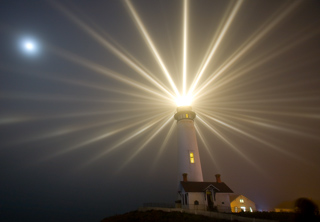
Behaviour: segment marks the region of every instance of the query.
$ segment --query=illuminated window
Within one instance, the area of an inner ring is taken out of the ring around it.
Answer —
[[[186,114],[186,118],[189,118],[188,114]]]
[[[194,163],[194,155],[191,151],[190,154],[190,163]]]
[[[250,212],[253,212],[253,210],[250,206]]]
[[[246,207],[241,207],[241,210],[244,212],[246,212]]]
[[[240,203],[244,203],[244,200],[242,199],[240,199]]]
[[[235,208],[235,212],[238,212],[238,208],[236,206]]]

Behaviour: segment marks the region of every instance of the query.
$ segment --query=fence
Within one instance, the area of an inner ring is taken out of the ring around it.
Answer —
[[[170,207],[171,208],[153,207],[141,207],[137,210],[143,212],[151,210],[158,210],[166,212],[175,212],[188,213],[193,214],[202,215],[218,219],[223,219],[232,221],[251,222],[278,222],[274,220],[259,219],[255,218],[253,218],[243,217],[232,214],[222,213],[206,211],[198,210],[194,210],[178,208],[174,208]],[[160,205],[162,204],[153,203],[156,205]],[[170,204],[169,204],[169,205],[173,206]]]

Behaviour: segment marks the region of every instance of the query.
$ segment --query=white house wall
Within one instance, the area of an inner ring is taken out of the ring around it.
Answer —
[[[205,193],[203,192],[189,192],[188,195],[188,205],[182,204],[182,208],[187,209],[189,209],[194,210],[192,209],[201,210],[207,210],[207,201],[205,197]],[[214,206],[216,206],[218,211],[221,212],[231,212],[230,202],[229,195],[228,193],[216,193],[216,201],[214,201]],[[199,201],[199,205],[194,205],[195,201]]]
[[[205,194],[203,193],[192,193],[192,195],[190,195],[191,199],[190,204],[193,204],[194,205],[194,209],[200,209],[200,208],[204,210],[206,210],[207,206],[207,204],[205,198]],[[194,204],[196,200],[199,202],[199,206],[195,206]]]
[[[192,192],[188,193],[188,204],[187,206],[183,206],[183,208],[188,209],[206,210],[207,206],[205,198],[203,192]],[[194,205],[195,201],[198,201],[199,203],[199,205]]]
[[[218,209],[216,209],[220,212],[231,212],[230,202],[230,198],[228,193],[216,193],[216,200],[214,202],[214,206],[217,206]]]

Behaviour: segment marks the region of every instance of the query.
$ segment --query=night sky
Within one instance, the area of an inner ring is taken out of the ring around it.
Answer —
[[[177,94],[133,15],[135,12],[180,94],[183,89],[184,2],[180,0],[88,1],[40,1],[0,0],[0,7],[0,179],[0,221],[99,221],[105,217],[134,210],[147,202],[172,203],[176,200],[177,182],[177,136],[174,115],[177,106],[171,96]],[[190,0],[188,4],[187,20],[186,87],[190,89],[203,67],[203,71],[194,89],[193,109],[197,114],[195,122],[204,180],[215,181],[215,174],[220,173],[222,180],[236,193],[242,194],[255,202],[259,210],[271,210],[281,202],[303,197],[320,201],[320,1],[290,1],[250,0],[242,2],[218,0]]]

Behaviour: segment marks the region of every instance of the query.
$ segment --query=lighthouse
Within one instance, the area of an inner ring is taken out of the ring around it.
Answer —
[[[179,208],[195,210],[214,211],[225,212],[231,212],[230,201],[230,196],[233,192],[225,183],[221,181],[220,174],[216,174],[216,182],[204,182],[203,177],[197,141],[194,123],[196,113],[192,111],[192,106],[181,106],[177,108],[177,113],[173,116],[177,120],[178,140],[178,174],[179,178],[178,195],[175,204],[176,208]]]
[[[194,124],[194,120],[196,116],[195,112],[193,112],[191,106],[181,106],[177,108],[177,112],[173,117],[177,120],[178,140],[178,171],[179,181],[184,180],[192,181],[197,182],[203,182],[203,178],[201,165],[196,135]]]

